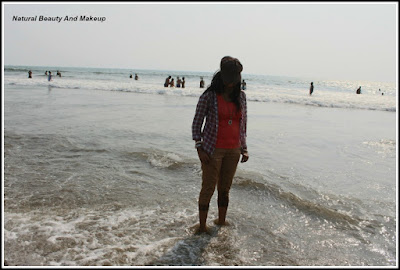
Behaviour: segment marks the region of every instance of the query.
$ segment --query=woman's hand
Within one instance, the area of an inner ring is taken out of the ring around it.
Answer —
[[[249,158],[249,156],[248,152],[244,152],[243,154],[242,152],[242,156],[241,163],[247,162]]]
[[[197,150],[200,161],[205,164],[208,164],[210,159],[209,155],[201,148],[203,147],[198,147]]]

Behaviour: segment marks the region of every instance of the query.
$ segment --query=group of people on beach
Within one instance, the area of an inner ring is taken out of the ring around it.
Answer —
[[[164,86],[165,87],[175,87],[174,77],[173,79],[172,76],[168,76],[165,81]],[[177,82],[176,87],[179,88],[185,88],[185,76],[184,78],[183,76],[181,80],[179,76],[177,78]]]
[[[168,76],[165,80],[164,87],[175,87],[175,83],[173,78],[170,76]],[[185,77],[181,77],[183,78],[181,80],[180,77],[177,77],[177,82],[176,87],[179,88],[185,88]],[[204,88],[205,87],[205,83],[203,77],[200,77],[200,88]],[[241,88],[242,90],[246,90],[246,83],[244,79],[241,84]]]
[[[61,72],[57,70],[56,76],[57,76],[61,77]],[[46,75],[50,76],[51,75],[51,71],[46,71],[45,74]]]
[[[175,87],[175,83],[173,78],[170,76],[166,78],[164,85],[164,87]],[[177,78],[177,82],[176,87],[179,88],[185,88],[185,76],[184,78],[183,76],[181,80],[179,76]],[[312,81],[309,89],[309,93],[310,97],[312,95],[314,91],[314,86]],[[45,75],[48,76],[48,81],[51,81],[52,78],[51,71],[45,71]],[[204,88],[205,87],[205,83],[203,77],[200,77],[200,88]],[[246,83],[244,79],[243,79],[241,83],[241,90],[246,90]],[[360,87],[356,90],[356,94],[361,94],[361,86],[358,86]],[[30,69],[28,72],[28,78],[32,78],[32,72]],[[139,77],[138,74],[135,73],[135,75],[134,79],[138,81]],[[61,76],[61,72],[57,70],[57,72],[56,76],[62,77]],[[382,93],[380,88],[379,91],[380,93],[381,91],[381,95],[384,95],[383,90]],[[134,78],[132,74],[130,74],[130,78]]]
[[[133,79],[137,80],[140,78],[138,76],[135,72],[135,78]],[[130,78],[133,78],[132,74],[130,74]]]
[[[49,76],[48,77],[48,81],[51,81],[52,77],[51,71],[49,71],[47,72],[46,70],[45,75]],[[61,77],[61,71],[60,73],[57,69],[56,77],[57,76]]]
[[[48,75],[48,81],[51,81],[52,77],[51,71],[45,71],[44,75],[45,74],[47,77]],[[28,78],[32,78],[32,74],[33,74],[31,70],[29,70],[28,73]],[[61,72],[57,70],[56,76],[62,77],[61,76]]]

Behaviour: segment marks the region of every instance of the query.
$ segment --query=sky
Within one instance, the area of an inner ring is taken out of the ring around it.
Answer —
[[[3,8],[3,65],[60,66],[140,69],[214,72],[219,68],[220,59],[227,55],[237,57],[243,65],[243,73],[250,74],[315,78],[338,80],[356,80],[396,82],[398,70],[398,2],[274,2],[82,2],[20,2],[2,2]],[[81,16],[103,17],[105,21],[80,21]],[[62,21],[39,21],[39,16],[50,17],[61,17]],[[36,21],[18,21],[15,17],[36,17]],[[64,21],[66,16],[74,18],[78,16],[76,21]]]

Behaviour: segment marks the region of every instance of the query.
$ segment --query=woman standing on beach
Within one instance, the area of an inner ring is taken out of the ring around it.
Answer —
[[[207,232],[207,228],[206,223],[210,201],[214,192],[216,185],[218,190],[218,206],[219,218],[214,222],[218,225],[227,225],[225,220],[229,201],[229,193],[234,175],[241,155],[243,156],[241,162],[246,162],[249,157],[247,150],[246,139],[247,117],[247,105],[245,93],[240,89],[241,85],[241,72],[243,68],[238,59],[228,56],[221,59],[220,70],[213,77],[211,84],[199,99],[192,125],[192,135],[202,167],[202,186],[198,202],[200,223],[199,232]],[[206,121],[203,131],[201,130],[205,117]]]

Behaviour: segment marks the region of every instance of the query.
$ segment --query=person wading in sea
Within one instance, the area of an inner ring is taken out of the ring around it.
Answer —
[[[220,65],[220,71],[216,72],[209,87],[203,92],[198,101],[195,114],[192,125],[192,138],[195,142],[202,169],[202,185],[198,201],[199,217],[200,224],[197,232],[209,232],[207,228],[206,223],[210,201],[214,192],[216,185],[218,190],[218,219],[214,221],[218,225],[229,225],[226,221],[226,217],[229,201],[229,193],[240,157],[242,155],[241,162],[246,162],[249,158],[246,141],[247,117],[247,110],[246,95],[241,89],[241,73],[243,68],[238,59],[228,56],[222,58]],[[205,119],[204,129],[201,128]]]

